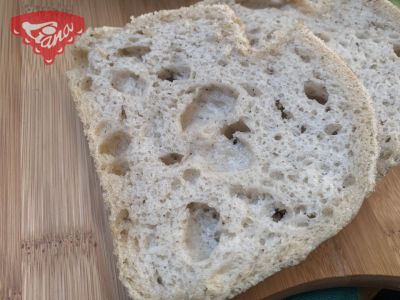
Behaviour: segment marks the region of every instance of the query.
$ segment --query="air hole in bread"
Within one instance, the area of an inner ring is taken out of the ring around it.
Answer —
[[[220,215],[215,209],[205,204],[193,202],[186,206],[189,212],[185,236],[185,243],[189,254],[194,261],[201,261],[208,258],[213,250],[215,249],[219,242],[221,233],[220,226]]]
[[[85,78],[81,80],[80,85],[81,89],[84,91],[89,91],[91,90],[92,82],[93,84],[93,79],[91,77],[87,76]]]
[[[323,32],[318,32],[314,33],[314,34],[323,41],[325,42],[329,42],[330,40],[330,38],[327,33]]]
[[[160,156],[160,160],[166,165],[171,165],[176,164],[181,162],[183,157],[185,157],[181,154],[177,153],[169,153],[165,155],[161,157]]]
[[[201,173],[200,172],[198,169],[186,169],[183,173],[183,179],[189,182],[193,183],[199,178]]]
[[[130,170],[129,167],[128,162],[124,160],[115,160],[115,161],[111,163],[108,167],[108,173],[113,174],[119,176],[124,176]]]
[[[310,219],[312,219],[316,218],[317,214],[314,212],[310,212],[312,213],[307,213],[307,217]]]
[[[275,207],[275,211],[274,213],[271,217],[274,222],[278,222],[282,220],[285,215],[286,215],[287,211],[286,209],[276,208]]]
[[[244,121],[240,120],[236,122],[229,125],[224,126],[221,130],[221,133],[227,138],[231,140],[234,138],[234,134],[237,132],[242,132],[244,133],[249,132],[251,131],[249,127],[246,125]],[[238,142],[234,143],[235,144]]]
[[[292,118],[293,115],[289,112],[286,109],[285,111],[285,107],[282,104],[280,100],[276,100],[275,103],[275,107],[276,107],[279,112],[280,110],[281,116],[281,118],[284,119],[288,119]]]
[[[275,8],[280,8],[291,3],[293,1],[289,0],[236,0],[235,2],[245,7],[252,9],[261,9],[274,7]]]
[[[294,212],[297,214],[305,214],[306,210],[306,206],[304,205],[299,205],[294,208]]]
[[[282,180],[284,179],[284,175],[283,172],[282,172],[278,170],[274,170],[276,171],[272,171],[270,174],[270,177],[273,179],[278,180]]]
[[[138,59],[142,59],[142,57],[150,52],[151,50],[149,47],[145,46],[140,46],[136,45],[138,46],[131,46],[119,49],[118,50],[118,55],[121,56],[130,57],[134,57]]]
[[[81,65],[88,66],[88,50],[83,49],[79,48],[71,50],[73,51],[73,56],[76,61],[77,64]]]
[[[265,69],[265,73],[269,75],[273,75],[275,73],[275,69],[271,66],[270,66]]]
[[[248,67],[249,66],[249,62],[246,60],[241,60],[240,63],[240,65],[244,67]]]
[[[367,39],[369,37],[369,33],[365,31],[360,31],[362,32],[356,32],[356,34],[355,34],[357,38],[363,40],[363,39]]]
[[[282,135],[280,134],[276,134],[274,137],[275,140],[278,141],[282,139]]]
[[[340,131],[342,128],[343,127],[339,124],[331,124],[327,125],[324,129],[325,133],[329,135],[337,135]]]
[[[395,53],[397,57],[400,57],[400,44],[397,44],[393,45],[394,54]]]
[[[259,27],[255,27],[251,29],[247,28],[249,33],[252,34],[256,34],[260,32],[261,30],[261,28]]]
[[[135,43],[139,41],[139,38],[137,37],[129,37],[128,40],[130,42]]]
[[[223,67],[227,66],[228,64],[228,62],[224,59],[220,59],[219,61],[218,59],[218,63],[217,61],[218,65],[219,65]]]
[[[172,82],[176,80],[184,80],[189,78],[190,76],[190,69],[187,67],[176,66],[178,67],[172,67],[164,68],[159,71],[157,75],[159,79],[164,80],[166,80]]]
[[[206,122],[210,120],[214,121],[217,120],[222,120],[234,110],[238,96],[237,92],[229,87],[225,86],[213,84],[200,88],[197,94],[191,103],[186,108],[184,112],[182,113],[180,118],[182,129],[185,130],[195,122]]]
[[[128,209],[121,209],[118,214],[116,218],[116,223],[118,224],[122,224],[126,222],[130,222],[131,221],[129,217],[129,213]]]
[[[254,222],[249,218],[244,218],[241,223],[242,227],[246,228],[252,224]]]
[[[249,96],[253,97],[257,97],[261,95],[261,91],[257,88],[246,83],[241,84],[241,85],[245,91],[246,91]]]
[[[331,217],[333,214],[333,209],[330,207],[325,207],[322,211],[322,215],[326,217]]]
[[[208,165],[213,171],[218,172],[229,172],[240,171],[248,169],[251,167],[254,161],[254,154],[250,146],[247,142],[242,140],[235,136],[232,140],[223,139],[225,140],[219,140],[213,144],[212,148],[207,154],[207,158]]]
[[[121,241],[123,242],[127,242],[128,238],[128,230],[126,229],[122,229],[119,233]]]
[[[235,196],[244,201],[250,204],[256,204],[260,201],[271,200],[272,202],[273,198],[272,195],[266,192],[258,190],[259,189],[253,188],[249,188],[245,189],[243,186],[239,185],[235,185],[230,188],[230,192],[232,196]]]
[[[258,45],[259,43],[259,39],[257,38],[251,38],[249,42],[252,47],[254,47]]]
[[[294,47],[296,48],[294,50],[295,52],[302,60],[303,61],[307,63],[311,61],[311,59],[309,55],[311,53],[306,49],[298,47]]]
[[[329,95],[326,88],[323,83],[320,82],[315,80],[309,80],[304,83],[304,91],[306,95],[309,99],[317,101],[319,104],[324,105],[328,102]]]
[[[112,78],[111,82],[111,86],[118,91],[124,93],[136,96],[139,96],[143,94],[146,88],[146,84],[145,80],[138,75],[130,71],[126,70],[122,70],[115,72]]]
[[[160,285],[163,285],[163,282],[161,277],[159,275],[156,280],[158,281],[156,282]]]
[[[302,125],[300,129],[300,133],[303,134],[306,130],[306,126],[304,125]]]
[[[288,177],[287,178],[292,181],[295,182],[297,182],[299,180],[299,176],[295,174],[290,174],[286,176]]]
[[[99,153],[102,154],[107,154],[113,156],[117,156],[121,154],[128,149],[129,145],[131,142],[131,138],[128,134],[121,130],[117,131],[110,135],[106,137],[100,145],[99,148]]]
[[[181,186],[182,185],[181,181],[177,178],[175,178],[171,183],[171,188],[173,191],[178,190]]]
[[[121,107],[120,116],[120,120],[123,121],[127,119],[127,117],[125,109],[123,105]]]
[[[354,176],[350,174],[351,175],[348,175],[344,178],[343,183],[343,188],[344,188],[354,185],[356,181]]]

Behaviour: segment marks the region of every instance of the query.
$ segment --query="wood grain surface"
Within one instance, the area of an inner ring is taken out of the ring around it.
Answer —
[[[0,299],[33,299],[37,300],[70,299],[128,299],[127,293],[118,280],[110,233],[102,200],[101,190],[81,127],[67,87],[65,72],[71,65],[70,47],[50,66],[45,66],[42,57],[33,54],[30,47],[22,45],[20,38],[10,35],[9,24],[11,16],[41,9],[56,9],[70,12],[83,16],[87,26],[121,26],[128,22],[130,16],[161,9],[174,8],[191,4],[196,1],[122,0],[84,0],[80,1],[44,0],[0,0],[1,29],[0,60],[1,64],[0,81],[1,92],[0,109]],[[324,243],[300,265],[284,270],[241,295],[236,299],[277,299],[302,291],[323,287],[341,285],[359,285],[377,287],[400,288],[400,167],[390,173],[377,187],[376,192],[367,199],[356,219],[337,236]]]

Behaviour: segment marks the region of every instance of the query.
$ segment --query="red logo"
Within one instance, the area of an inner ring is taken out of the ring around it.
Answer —
[[[51,64],[54,62],[56,55],[63,53],[66,45],[74,42],[76,36],[82,34],[84,29],[84,20],[82,17],[59,11],[38,11],[21,15],[15,16],[11,18],[11,30],[14,35],[22,37],[24,44],[32,46],[34,53],[38,54],[43,56],[45,64]]]

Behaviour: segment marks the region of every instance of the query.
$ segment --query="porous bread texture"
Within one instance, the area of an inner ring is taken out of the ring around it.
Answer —
[[[353,219],[366,195],[373,189],[377,154],[376,133],[372,109],[367,93],[352,72],[316,38],[302,27],[275,35],[268,48],[256,51],[250,47],[239,20],[228,6],[201,6],[159,12],[138,17],[123,28],[106,28],[88,29],[75,44],[77,67],[68,72],[69,82],[110,211],[110,220],[121,279],[134,299],[223,299],[232,297],[283,268],[300,262],[323,241],[335,234]]]
[[[247,35],[253,47],[262,47],[271,37],[274,32],[284,27],[289,27],[300,19],[320,38],[343,58],[362,81],[371,95],[376,113],[378,128],[378,139],[381,150],[378,162],[378,177],[383,177],[390,168],[400,163],[400,32],[400,10],[387,0],[376,0],[372,1],[362,0],[342,0],[338,1],[320,0],[307,1],[265,0],[238,1],[232,0],[206,0],[214,3],[221,2],[229,4],[245,24]]]

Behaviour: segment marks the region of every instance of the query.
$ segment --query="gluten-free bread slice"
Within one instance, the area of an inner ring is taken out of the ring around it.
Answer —
[[[300,262],[323,241],[335,234],[347,224],[357,212],[365,196],[373,189],[377,154],[376,135],[372,108],[366,92],[352,72],[316,38],[302,27],[277,34],[266,49],[252,50],[239,20],[228,6],[200,6],[170,11],[163,11],[138,17],[123,28],[105,28],[89,29],[76,43],[75,55],[78,65],[68,73],[71,88],[84,128],[110,211],[110,220],[121,279],[134,299],[223,299],[232,297],[283,268]]]
[[[364,84],[371,96],[376,113],[378,132],[378,139],[381,150],[378,162],[378,169],[379,177],[384,176],[390,168],[400,164],[400,9],[386,0],[342,0],[338,1],[324,0],[307,0],[295,1],[277,0],[207,0],[203,3],[225,3],[230,5],[245,24],[247,35],[253,47],[264,47],[276,30],[280,30],[284,27],[289,28],[294,23],[301,20],[334,51],[338,53],[348,64]]]

